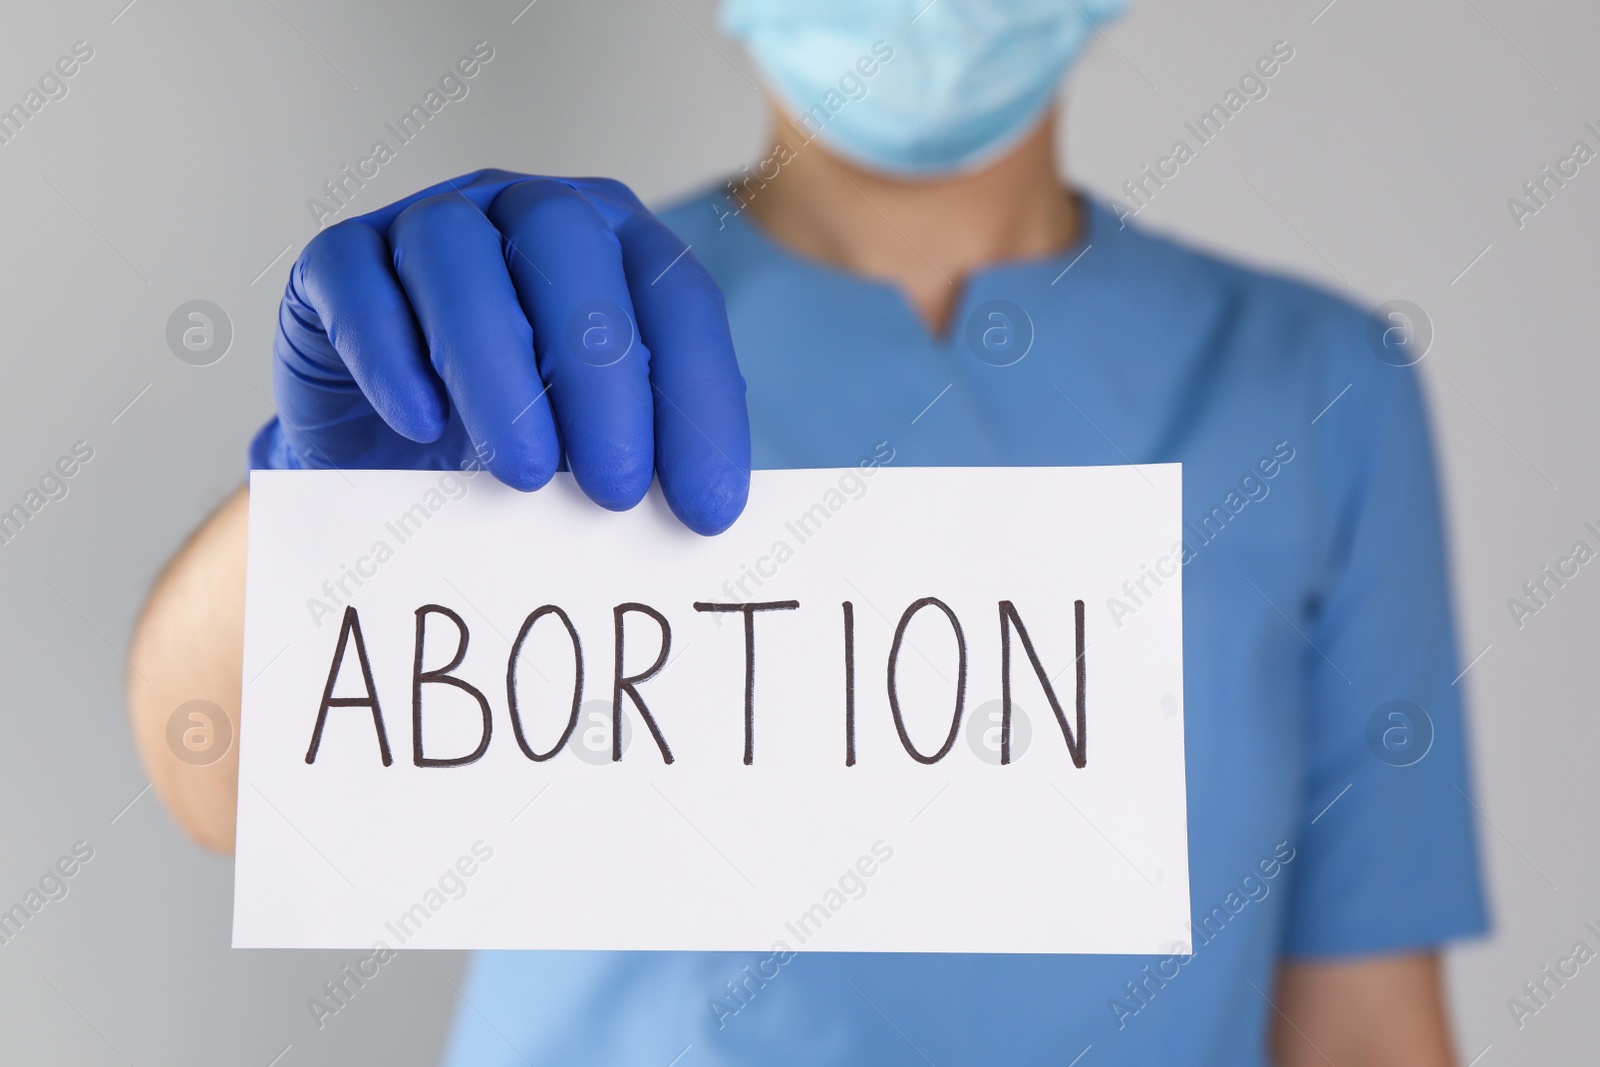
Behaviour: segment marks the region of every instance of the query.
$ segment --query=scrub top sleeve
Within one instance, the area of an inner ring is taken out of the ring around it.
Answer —
[[[1388,366],[1347,340],[1331,372],[1340,382],[1353,380],[1346,411],[1330,410],[1306,446],[1319,452],[1324,486],[1323,579],[1307,631],[1311,675],[1308,773],[1294,861],[1284,951],[1289,956],[1314,957],[1424,949],[1486,928],[1461,706],[1462,691],[1439,494],[1425,408],[1413,370]]]

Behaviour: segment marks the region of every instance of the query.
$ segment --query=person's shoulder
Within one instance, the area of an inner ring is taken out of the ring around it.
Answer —
[[[1392,397],[1414,390],[1410,366],[1423,356],[1431,340],[1431,325],[1420,307],[1397,301],[1369,310],[1354,291],[1341,292],[1281,270],[1253,265],[1235,257],[1205,249],[1182,238],[1163,234],[1124,218],[1102,205],[1096,205],[1098,231],[1115,250],[1120,268],[1138,281],[1142,301],[1200,305],[1208,309],[1216,337],[1234,360],[1243,360],[1253,372],[1296,378],[1314,388],[1332,383],[1369,385],[1371,393]]]
[[[1097,203],[1092,209],[1100,216],[1099,230],[1116,247],[1126,266],[1139,270],[1153,288],[1190,291],[1263,323],[1294,331],[1363,332],[1370,318],[1351,298],[1284,271],[1249,264],[1242,259],[1200,247],[1186,239],[1157,231],[1127,218],[1119,218],[1113,210]]]

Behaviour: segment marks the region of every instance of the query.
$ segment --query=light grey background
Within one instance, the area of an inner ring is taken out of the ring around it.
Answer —
[[[496,49],[465,101],[453,103],[360,194],[361,211],[477,166],[618,177],[657,200],[756,158],[764,113],[737,48],[716,36],[709,0],[321,3],[314,0],[79,0],[12,6],[0,27],[0,106],[10,106],[76,40],[90,41],[96,56],[0,155],[0,345],[0,510],[11,505],[79,438],[96,457],[0,556],[0,901],[8,905],[77,839],[91,842],[96,857],[0,956],[0,1059],[37,1064],[433,1063],[453,1005],[460,954],[405,954],[319,1032],[304,1002],[355,953],[230,950],[231,865],[190,845],[147,792],[124,722],[121,655],[147,585],[181,538],[240,481],[247,438],[270,413],[269,341],[286,270],[315,229],[305,202],[480,38]],[[1585,0],[1229,0],[1207,4],[1146,0],[1082,61],[1070,84],[1065,161],[1076,182],[1108,196],[1155,159],[1276,40],[1291,42],[1297,57],[1152,203],[1141,223],[1314,279],[1366,306],[1404,297],[1427,309],[1438,338],[1423,365],[1445,463],[1466,663],[1478,785],[1496,933],[1450,958],[1462,1058],[1486,1067],[1585,1060],[1600,1036],[1600,963],[1586,968],[1519,1031],[1506,1000],[1600,924],[1597,842],[1600,568],[1588,567],[1519,631],[1506,602],[1597,521],[1595,237],[1600,236],[1600,162],[1590,165],[1519,231],[1505,201],[1600,122],[1600,9]],[[168,314],[195,297],[222,305],[236,329],[232,352],[209,368],[180,363],[164,342]]]

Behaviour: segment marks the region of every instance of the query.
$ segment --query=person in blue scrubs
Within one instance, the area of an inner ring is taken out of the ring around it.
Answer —
[[[1164,956],[770,953],[485,952],[474,955],[446,1052],[446,1064],[939,1064],[1452,1064],[1437,958],[1442,943],[1485,930],[1440,502],[1424,406],[1407,351],[1366,314],[1311,286],[1226,262],[1143,230],[1117,210],[1063,186],[1055,169],[1053,99],[1061,74],[1115,2],[939,0],[925,7],[882,0],[728,0],[723,24],[751,48],[774,100],[773,148],[758,163],[653,216],[617,183],[476,172],[324,232],[293,270],[276,345],[279,413],[252,446],[253,467],[453,466],[476,458],[513,486],[536,489],[564,462],[599,504],[631,507],[657,477],[676,514],[703,534],[725,528],[743,507],[747,469],[849,466],[875,456],[897,467],[1183,463],[1184,540],[1156,570],[1182,577],[1193,953]],[[194,651],[238,688],[237,604],[203,579],[243,574],[242,493],[181,554],[142,619],[135,660],[164,693],[192,696]],[[200,840],[230,847],[232,795],[203,797],[161,767],[158,744],[145,746],[153,781]],[[562,345],[574,320],[636,330],[649,356],[615,372]],[[1092,609],[1111,627],[1160,592],[1152,580]]]

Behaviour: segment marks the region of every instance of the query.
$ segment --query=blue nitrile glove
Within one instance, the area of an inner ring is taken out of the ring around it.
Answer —
[[[274,346],[277,418],[262,430],[250,449],[255,468],[459,468],[475,458],[503,482],[527,491],[544,486],[564,457],[584,492],[601,506],[620,511],[639,502],[658,473],[668,505],[687,526],[703,534],[719,533],[735,520],[747,500],[751,451],[743,382],[733,350],[721,292],[695,257],[624,185],[611,180],[548,178],[487,169],[435,186],[379,210],[335,224],[312,239],[291,271]]]

